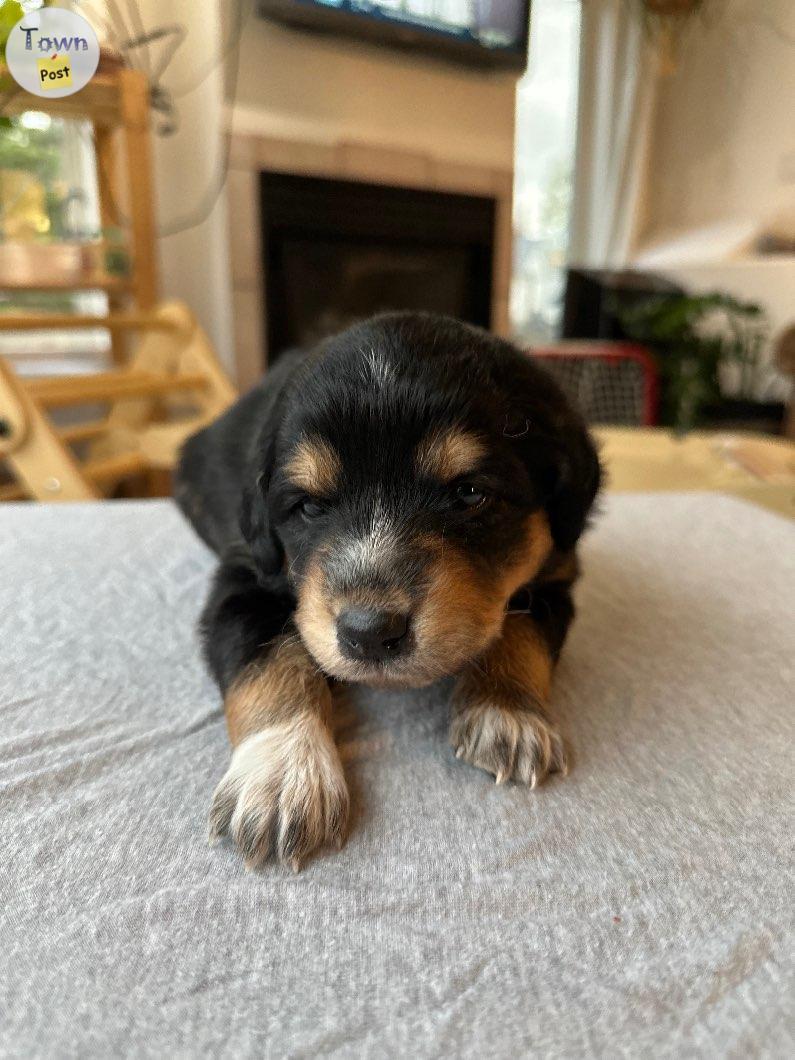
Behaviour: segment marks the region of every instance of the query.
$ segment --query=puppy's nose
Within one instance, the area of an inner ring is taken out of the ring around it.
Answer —
[[[343,611],[337,619],[337,631],[340,648],[347,657],[359,661],[383,662],[397,657],[404,649],[407,643],[408,619],[406,615],[393,612],[356,608]]]

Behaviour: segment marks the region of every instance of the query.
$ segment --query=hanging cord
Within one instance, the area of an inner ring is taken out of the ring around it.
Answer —
[[[240,46],[245,18],[246,0],[235,0],[234,17],[229,37],[207,68],[191,83],[173,92],[159,84],[179,46],[189,37],[184,26],[175,24],[156,28],[144,35],[145,39],[132,39],[120,43],[120,47],[125,53],[132,48],[145,47],[158,40],[168,40],[168,46],[151,73],[150,88],[151,106],[166,118],[157,130],[160,135],[173,135],[179,127],[178,112],[172,101],[196,90],[228,57],[230,64],[230,82],[232,99],[236,97],[239,72]],[[170,222],[158,226],[157,233],[160,238],[176,235],[200,225],[210,216],[225,186],[231,151],[231,129],[223,133],[223,147],[218,164],[205,192],[194,209]],[[129,219],[120,208],[109,174],[100,159],[99,174],[103,195],[110,204],[121,227],[129,227]]]

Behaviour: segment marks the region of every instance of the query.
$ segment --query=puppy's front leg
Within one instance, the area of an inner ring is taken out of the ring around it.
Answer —
[[[450,741],[458,757],[495,775],[497,783],[512,779],[535,787],[550,772],[566,770],[564,744],[547,714],[553,661],[552,648],[544,630],[531,615],[508,615],[501,637],[482,657],[468,666],[458,679],[453,693]]]
[[[258,865],[272,853],[296,869],[311,852],[329,842],[340,847],[346,830],[349,798],[340,760],[328,723],[332,696],[326,679],[296,633],[268,638],[267,620],[274,624],[279,605],[238,567],[231,579],[222,569],[205,611],[204,630],[208,659],[223,689],[227,725],[233,752],[230,764],[213,797],[209,821],[211,839],[229,832],[250,868]]]

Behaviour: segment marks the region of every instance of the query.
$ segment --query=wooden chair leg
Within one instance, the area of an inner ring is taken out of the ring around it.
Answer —
[[[15,477],[27,496],[36,500],[61,501],[88,500],[100,498],[101,494],[83,474],[68,448],[61,440],[45,416],[37,407],[16,378],[12,370],[0,359],[0,407],[3,411],[3,422],[9,425],[0,438],[0,455],[5,458]]]
[[[23,382],[0,360],[0,408],[5,419],[0,432],[0,457],[5,457],[25,496],[43,500],[94,499],[109,495],[137,475],[138,489],[155,496],[168,492],[164,475],[173,469],[180,448],[186,437],[220,414],[237,398],[235,389],[220,364],[211,345],[188,308],[179,303],[165,303],[156,309],[149,320],[134,319],[128,324],[143,331],[128,367],[115,372]],[[50,408],[106,404],[109,410],[101,418],[57,429],[46,415]],[[17,496],[15,483],[0,490],[0,500]],[[79,443],[84,449],[78,462],[68,445]]]

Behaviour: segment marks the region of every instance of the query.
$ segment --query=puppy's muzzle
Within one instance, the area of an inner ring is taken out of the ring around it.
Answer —
[[[377,663],[389,662],[406,653],[410,649],[409,616],[398,612],[365,608],[351,608],[343,611],[339,616],[336,623],[338,645],[342,654],[353,661]]]

